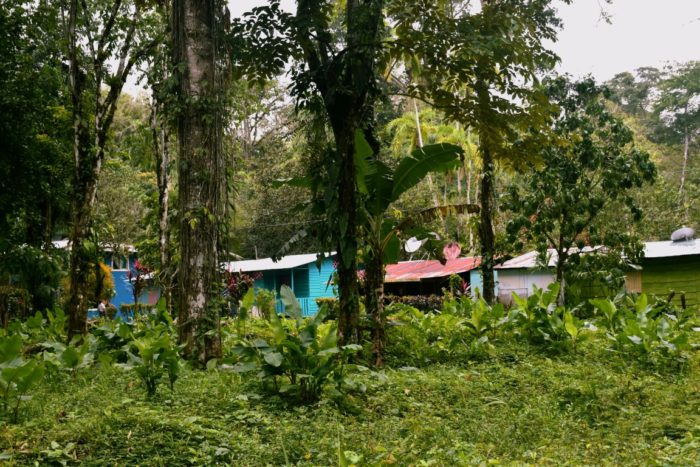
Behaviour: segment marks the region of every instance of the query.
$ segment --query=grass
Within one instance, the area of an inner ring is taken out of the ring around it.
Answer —
[[[81,370],[76,377],[58,376],[46,381],[26,404],[19,424],[0,423],[0,452],[5,465],[62,464],[115,465],[338,465],[338,448],[356,465],[457,465],[485,463],[567,465],[594,464],[599,465],[700,464],[700,382],[697,357],[686,371],[650,368],[626,362],[605,350],[603,342],[592,340],[576,354],[550,357],[530,346],[512,341],[500,342],[489,357],[479,362],[461,362],[417,368],[387,369],[380,373],[364,372],[359,378],[368,386],[365,393],[351,395],[341,408],[328,399],[312,406],[289,406],[281,398],[258,395],[258,386],[233,373],[184,370],[172,394],[164,384],[155,400],[146,400],[139,382],[130,374],[114,368]]]

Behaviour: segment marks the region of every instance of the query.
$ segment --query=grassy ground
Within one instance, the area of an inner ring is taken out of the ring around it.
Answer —
[[[164,384],[155,400],[147,401],[135,377],[118,369],[86,369],[74,378],[66,377],[44,383],[23,411],[19,424],[0,424],[0,452],[6,465],[75,463],[87,465],[337,465],[339,446],[356,465],[457,465],[479,463],[578,465],[646,465],[651,464],[700,465],[700,383],[697,361],[684,373],[669,369],[653,370],[624,362],[604,350],[602,343],[590,343],[576,354],[550,358],[525,344],[501,343],[490,357],[480,362],[387,370],[361,375],[368,391],[352,396],[342,408],[327,400],[310,407],[289,406],[277,398],[260,397],[254,384],[242,382],[238,375],[222,372],[185,371],[172,394]]]

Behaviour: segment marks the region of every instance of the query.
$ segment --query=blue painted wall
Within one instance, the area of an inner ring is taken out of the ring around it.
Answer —
[[[470,292],[473,299],[477,299],[477,290],[480,297],[483,289],[483,277],[482,273],[481,268],[470,270]],[[493,270],[494,277],[494,281],[495,285],[494,289],[494,293],[497,298],[498,294],[498,270]]]
[[[305,265],[290,269],[262,271],[262,277],[257,279],[254,284],[255,289],[265,289],[273,291],[279,294],[279,290],[282,284],[287,284],[292,288],[301,305],[304,316],[311,316],[317,313],[318,307],[315,298],[333,298],[337,296],[330,282],[335,269],[333,258],[327,258],[322,261],[319,269],[315,262]],[[277,311],[281,313],[284,309],[281,300],[277,300]]]

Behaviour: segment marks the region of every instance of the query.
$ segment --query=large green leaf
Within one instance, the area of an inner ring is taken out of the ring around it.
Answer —
[[[376,170],[373,162],[371,158],[373,151],[366,140],[361,130],[356,130],[354,140],[354,164],[355,166],[358,189],[362,194],[369,194],[368,188],[365,180]]]
[[[302,313],[300,304],[291,288],[285,284],[280,287],[280,294],[281,300],[285,308],[285,313],[298,321],[301,320]]]
[[[459,165],[460,161],[463,156],[463,150],[458,146],[446,143],[428,145],[414,151],[408,156],[402,159],[394,174],[394,181],[392,193],[392,201],[398,199],[401,195],[421,181],[428,173],[435,172],[444,172],[455,168]]]

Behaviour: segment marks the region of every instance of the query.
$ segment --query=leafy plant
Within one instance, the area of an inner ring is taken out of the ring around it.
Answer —
[[[693,330],[693,314],[680,309],[676,309],[668,303],[660,302],[653,306],[649,304],[646,294],[641,294],[634,299],[627,297],[619,305],[610,300],[591,300],[591,303],[601,315],[598,322],[607,329],[607,337],[611,340],[618,351],[633,355],[649,363],[658,362],[663,363],[674,362],[683,364],[689,357],[689,351],[694,348],[689,335]]]
[[[74,377],[79,369],[89,366],[94,360],[94,349],[97,345],[96,338],[91,335],[87,335],[83,340],[82,345],[66,345],[60,342],[47,342],[43,346],[52,351],[45,350],[43,353],[44,361],[51,364],[57,368],[63,369],[71,373]]]
[[[169,331],[164,324],[160,323],[141,331],[137,337],[132,334],[132,340],[124,347],[128,357],[127,363],[119,365],[123,368],[134,371],[139,377],[144,385],[148,397],[153,397],[156,393],[158,384],[162,377],[167,374],[171,391],[174,390],[174,384],[179,376],[180,358],[178,352],[179,348],[173,341]]]
[[[34,359],[25,360],[22,355],[22,339],[18,335],[0,338],[0,390],[2,390],[2,411],[7,412],[11,407],[13,412],[13,421],[17,423],[19,412],[20,402],[32,398],[26,394],[31,387],[37,384],[42,378],[44,374],[44,365]]]
[[[573,311],[561,306],[557,306],[559,295],[559,284],[554,282],[546,290],[535,287],[533,294],[526,298],[522,298],[515,293],[512,294],[515,305],[510,311],[509,322],[514,332],[526,336],[531,343],[561,349],[569,344],[573,350],[582,336],[582,324],[574,315]]]
[[[266,322],[272,335],[269,341],[261,338],[255,338],[251,341],[244,341],[235,348],[234,352],[239,358],[239,362],[233,367],[234,371],[243,372],[258,371],[258,375],[265,386],[270,387],[277,393],[294,397],[305,403],[316,401],[320,398],[327,383],[334,382],[334,395],[341,395],[345,389],[354,385],[346,376],[346,371],[354,367],[347,364],[348,357],[361,349],[359,345],[338,346],[335,322],[327,326],[321,326],[327,310],[324,305],[313,318],[302,319],[300,305],[290,288],[284,284],[280,291],[286,314],[292,318],[294,324],[292,329],[285,327],[279,316],[272,310]]]
[[[394,304],[387,310],[389,313],[391,352],[402,361],[408,360],[420,365],[448,359],[467,347],[468,334],[464,325],[465,317],[447,312],[439,313],[425,313],[411,306],[400,304]]]

